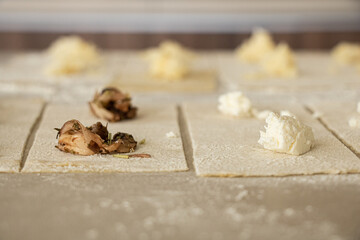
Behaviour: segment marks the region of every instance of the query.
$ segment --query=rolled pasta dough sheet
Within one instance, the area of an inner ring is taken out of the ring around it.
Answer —
[[[349,127],[349,119],[353,117],[360,118],[360,113],[357,112],[356,105],[359,99],[360,98],[349,99],[345,100],[341,100],[338,98],[331,100],[330,99],[319,101],[320,100],[309,102],[308,106],[314,113],[314,115],[318,115],[322,122],[333,132],[347,145],[352,149],[360,156],[360,128]]]
[[[38,99],[0,99],[0,136],[1,134],[0,143],[0,172],[19,172],[25,146],[29,136],[31,134],[31,130],[40,114],[43,106],[43,101]]]
[[[217,81],[218,76],[215,70],[217,62],[217,58],[216,55],[203,53],[194,58],[189,67],[189,73],[182,79],[172,81],[161,79],[152,78],[149,73],[148,64],[143,60],[139,54],[134,53],[129,56],[127,64],[122,68],[118,72],[110,83],[111,86],[120,87],[120,88],[130,92],[165,92],[188,93],[210,93],[216,91],[218,86]]]
[[[254,118],[237,119],[222,115],[218,112],[216,102],[212,103],[184,103],[183,108],[184,114],[188,124],[190,136],[192,141],[194,160],[194,165],[197,175],[202,176],[237,177],[238,176],[273,176],[306,175],[326,173],[330,174],[349,173],[355,173],[360,172],[360,160],[347,148],[299,105],[293,104],[267,103],[273,111],[288,110],[294,114],[304,123],[312,127],[315,138],[315,147],[310,151],[304,155],[296,156],[273,152],[265,149],[258,143],[259,135],[259,131],[264,129],[265,121]],[[270,109],[262,104],[255,106],[261,109]]]
[[[210,93],[215,91],[217,87],[217,79],[215,72],[210,70],[208,71],[204,71],[190,72],[184,79],[175,81],[170,81],[155,79],[145,72],[143,73],[122,73],[116,76],[113,81],[109,84],[110,86],[119,87],[127,91],[132,92],[164,92],[187,93]]]
[[[81,156],[63,152],[55,148],[57,142],[55,127],[61,127],[67,120],[76,119],[83,123],[86,127],[100,121],[104,124],[107,123],[96,118],[91,114],[87,104],[72,105],[58,104],[50,104],[45,111],[43,119],[35,137],[35,141],[23,168],[23,172],[161,172],[184,171],[188,170],[187,164],[184,155],[181,138],[166,138],[166,133],[172,131],[176,133],[180,136],[177,118],[177,110],[175,105],[140,105],[136,104],[139,108],[139,113],[138,117],[132,120],[115,123],[109,123],[108,128],[110,133],[122,132],[131,133],[138,142],[138,147],[134,153],[146,153],[151,155],[151,158],[133,158],[125,159],[113,157],[112,155],[103,155]],[[146,139],[145,144],[139,144],[142,139]]]
[[[353,69],[346,67],[340,67],[334,64],[331,59],[329,54],[325,52],[313,52],[301,51],[295,53],[295,58],[299,72],[297,77],[289,78],[269,77],[262,73],[260,67],[255,65],[240,63],[237,60],[232,54],[226,53],[219,55],[219,78],[223,84],[227,86],[231,89],[237,89],[257,91],[263,91],[280,93],[284,93],[322,92],[331,90],[346,89],[352,89],[359,86],[359,74]]]
[[[75,86],[91,85],[99,87],[107,83],[112,79],[114,66],[117,61],[111,54],[104,56],[102,63],[98,66],[79,73],[60,76],[51,76],[45,73],[45,69],[49,60],[44,52],[23,52],[9,54],[0,68],[0,92],[10,92],[32,94],[43,96],[50,96],[58,90],[65,90]]]

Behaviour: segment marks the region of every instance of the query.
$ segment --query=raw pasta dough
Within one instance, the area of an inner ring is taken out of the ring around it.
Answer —
[[[318,114],[320,118],[325,124],[329,128],[341,139],[354,150],[358,154],[360,154],[360,128],[354,128],[349,126],[349,118],[354,117],[360,118],[360,115],[357,111],[357,99],[349,100],[339,100],[339,97],[333,100],[313,101],[310,103],[308,105],[311,110]]]
[[[20,170],[20,166],[26,142],[30,134],[31,129],[34,125],[36,120],[39,116],[43,105],[42,101],[38,99],[24,99],[20,100],[10,99],[1,99],[0,104],[0,172],[17,172]]]
[[[337,68],[331,60],[330,54],[323,52],[307,52],[295,52],[295,55],[299,73],[297,77],[288,79],[283,79],[276,77],[269,77],[258,74],[260,68],[249,64],[239,63],[233,55],[227,53],[219,54],[219,79],[232,90],[234,89],[263,91],[274,92],[282,92],[286,93],[297,92],[301,93],[306,92],[312,92],[317,91],[322,92],[330,90],[349,89],[353,89],[360,86],[359,77],[358,73],[354,69],[344,68]]]
[[[259,131],[264,129],[265,121],[254,118],[233,118],[222,115],[217,111],[215,102],[213,103],[191,103],[183,105],[184,114],[188,122],[189,130],[193,146],[194,160],[194,164],[197,175],[202,176],[221,176],[225,177],[242,176],[275,176],[298,175],[306,175],[322,173],[331,173],[335,174],[360,172],[360,160],[318,122],[300,106],[294,104],[288,105],[277,102],[272,102],[267,107],[262,104],[257,104],[255,107],[277,111],[284,109],[291,111],[294,114],[305,124],[313,128],[315,139],[315,146],[312,150],[305,154],[300,156],[295,156],[274,152],[264,149],[258,143],[259,135]]]
[[[214,92],[217,87],[217,73],[212,69],[216,68],[216,55],[209,54],[205,54],[198,56],[193,60],[188,73],[185,78],[178,81],[173,81],[171,82],[164,80],[152,78],[148,72],[148,66],[144,60],[139,56],[134,53],[131,57],[130,55],[126,64],[113,79],[110,85],[123,89],[130,92],[169,92],[192,93],[201,93]]]
[[[0,69],[0,92],[4,91],[5,92],[11,91],[15,92],[34,93],[38,94],[42,96],[46,93],[46,95],[50,95],[54,93],[58,87],[68,89],[80,85],[87,85],[101,86],[104,84],[108,83],[113,75],[112,71],[115,59],[110,54],[109,58],[104,58],[104,64],[96,68],[76,74],[74,74],[67,76],[47,76],[43,70],[48,60],[45,54],[37,52],[28,52],[26,53],[15,53],[8,56],[7,61],[5,61]]]
[[[138,118],[132,120],[109,124],[108,128],[110,133],[125,132],[132,134],[138,142],[138,149],[134,153],[145,153],[150,154],[153,158],[136,158],[124,159],[116,158],[111,155],[103,155],[81,156],[62,152],[54,147],[58,141],[55,139],[56,133],[53,127],[61,127],[66,120],[76,119],[83,123],[87,127],[100,120],[91,115],[88,105],[82,104],[77,106],[52,104],[48,106],[45,111],[43,119],[39,129],[36,135],[34,144],[25,163],[23,172],[152,172],[175,171],[186,171],[188,167],[184,156],[181,138],[166,138],[166,132],[173,131],[180,135],[177,120],[176,107],[173,105],[140,105]],[[142,139],[146,139],[146,144],[139,144]]]
[[[215,72],[211,71],[205,71],[201,72],[192,72],[187,75],[184,80],[171,82],[160,80],[154,79],[146,73],[123,73],[118,75],[110,84],[110,86],[118,87],[130,92],[183,92],[187,93],[198,92],[212,92],[216,90],[217,85]]]

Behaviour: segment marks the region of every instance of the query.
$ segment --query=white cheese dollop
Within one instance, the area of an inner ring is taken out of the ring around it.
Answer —
[[[171,81],[181,80],[189,73],[190,69],[189,70],[190,61],[193,57],[191,53],[186,49],[179,44],[175,42],[169,41],[165,41],[157,48],[150,49],[145,53],[144,57],[149,63],[149,71],[150,75],[156,78]]]
[[[57,39],[54,43],[53,42],[47,51],[47,55],[49,56],[49,62],[45,69],[45,73],[51,75],[57,76],[61,75],[65,75],[77,73],[98,65],[100,61],[100,55],[95,45],[91,43],[85,41],[77,36],[68,36]]]
[[[268,110],[258,111],[257,109],[253,109],[252,112],[254,116],[258,119],[265,120],[272,111]]]
[[[296,118],[296,116],[294,114],[287,110],[281,110],[280,113],[281,116],[288,116]]]
[[[258,111],[257,109],[253,108],[252,112],[254,116],[258,119],[264,120],[273,112],[269,110]],[[294,114],[287,110],[281,110],[280,113],[281,116],[290,116],[296,118],[296,116]]]
[[[284,43],[280,43],[273,51],[266,55],[266,57],[262,60],[261,65],[262,68],[265,74],[272,77],[277,77],[292,78],[296,77],[298,72],[297,68],[292,51],[288,45]]]
[[[360,128],[360,117],[353,117],[349,119],[349,123],[348,121],[350,127],[355,128]]]
[[[177,134],[172,131],[171,131],[167,133],[166,132],[166,137],[169,138],[176,138],[179,136]]]
[[[351,118],[350,118],[348,123],[350,127],[355,128],[360,128],[360,116],[356,116]],[[357,112],[360,113],[360,102],[358,102],[357,107]]]
[[[251,37],[247,40],[242,43],[236,50],[236,54],[238,58],[242,61],[250,63],[258,63],[266,54],[270,52],[274,49],[275,45],[270,34],[266,31],[263,29],[258,29],[254,30]]]
[[[356,64],[360,64],[360,44],[353,43],[347,42],[341,42],[335,46],[331,53],[332,58],[338,63],[341,64],[345,65]]]
[[[252,115],[252,105],[250,100],[240,91],[236,91],[221,95],[218,100],[219,102],[218,108],[220,112],[226,115],[228,115],[236,117],[251,117]]]
[[[295,155],[300,155],[305,153],[309,151],[314,145],[314,137],[312,129],[308,126],[305,125],[295,118],[290,116],[281,116],[275,113],[270,113],[266,120],[267,126],[265,126],[266,132],[260,131],[260,135],[259,144],[263,145],[265,149],[268,149],[277,152],[285,153]]]

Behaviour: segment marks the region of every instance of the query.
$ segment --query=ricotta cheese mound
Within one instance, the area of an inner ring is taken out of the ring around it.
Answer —
[[[258,111],[258,110],[254,108],[252,111],[253,114],[257,119],[264,120],[271,114],[269,113],[273,113],[272,111],[268,110]],[[288,116],[296,118],[296,116],[294,114],[287,110],[281,110],[280,112],[280,116]]]
[[[360,117],[353,117],[349,119],[349,123],[348,121],[350,127],[355,128],[360,128]]]
[[[360,116],[355,116],[357,117],[352,117],[350,118],[348,123],[350,127],[355,128],[360,128]],[[358,102],[357,107],[357,112],[360,113],[360,102]]]
[[[268,110],[266,110],[258,111],[257,109],[253,109],[252,112],[254,116],[258,119],[263,120],[265,120],[272,111]]]
[[[221,95],[218,100],[219,104],[218,106],[218,110],[223,114],[235,117],[252,117],[253,115],[253,111],[251,101],[240,91],[234,91],[236,92],[231,92]]]
[[[296,116],[294,114],[287,110],[284,110],[280,111],[280,116],[288,116],[296,118]]]
[[[347,42],[341,42],[335,46],[331,53],[332,58],[338,63],[344,65],[349,65],[356,64],[360,65],[360,42],[359,44]]]
[[[167,139],[168,138],[176,138],[179,136],[177,134],[172,131],[168,132],[166,134]]]
[[[281,116],[275,113],[270,113],[266,120],[267,126],[265,126],[266,132],[260,131],[260,138],[258,142],[260,144],[266,149],[268,149],[277,152],[285,153],[293,155],[300,155],[305,153],[309,151],[314,145],[314,136],[311,127],[305,125],[295,118],[290,116]]]
[[[275,46],[275,45],[270,34],[265,30],[263,29],[257,29],[253,31],[252,35],[249,39],[244,41],[236,50],[236,54],[238,58],[242,61],[249,63],[259,63],[267,53],[272,52]]]
[[[100,62],[100,55],[95,45],[91,43],[85,41],[77,36],[68,36],[57,39],[54,43],[53,42],[47,51],[49,58],[49,63],[45,69],[45,73],[56,76],[61,75],[66,75],[71,74],[78,73],[95,66]]]
[[[183,79],[189,72],[189,68],[190,62],[192,58],[192,54],[186,49],[179,44],[175,42],[171,41],[165,41],[157,48],[150,49],[146,52],[144,57],[149,63],[149,71],[150,75],[156,78],[170,81],[174,81]]]
[[[289,46],[285,43],[280,43],[275,49],[266,55],[260,64],[262,68],[266,75],[273,77],[277,77],[292,78],[296,77],[298,72],[293,53]]]

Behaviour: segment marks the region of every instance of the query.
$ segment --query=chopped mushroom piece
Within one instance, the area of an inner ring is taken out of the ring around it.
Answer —
[[[101,153],[101,154],[114,153],[125,153],[132,152],[136,149],[137,144],[132,135],[125,133],[117,132],[111,139],[111,134],[108,132],[107,127],[98,122],[89,127],[86,127],[77,120],[70,120],[65,123],[61,129],[55,129],[59,131],[57,136],[58,142],[57,148],[62,151],[74,154],[82,155],[86,156]]]
[[[131,98],[129,94],[122,93],[122,92],[115,88],[106,88],[99,92],[96,93],[93,100],[89,102],[90,108],[93,114],[98,117],[106,120],[111,122],[115,122],[120,121],[126,119],[131,119],[135,117],[137,112],[137,108],[131,105]]]

